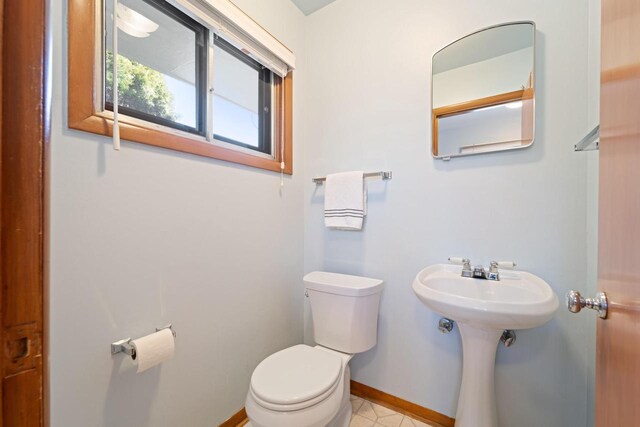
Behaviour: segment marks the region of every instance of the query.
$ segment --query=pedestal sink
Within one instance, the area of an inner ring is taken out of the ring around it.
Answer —
[[[463,344],[463,375],[456,416],[456,427],[497,427],[497,416],[494,383],[495,357],[498,343],[503,331],[509,329],[526,329],[542,325],[551,319],[558,308],[558,299],[549,285],[542,279],[532,274],[522,271],[500,270],[500,281],[494,281],[461,277],[462,266],[438,264],[426,268],[419,272],[413,283],[413,290],[420,300],[429,308],[447,318],[454,320],[458,324]]]

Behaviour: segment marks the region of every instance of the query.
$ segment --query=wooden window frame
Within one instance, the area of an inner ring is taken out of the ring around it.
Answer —
[[[122,139],[168,149],[226,161],[277,172],[281,172],[281,161],[285,163],[284,174],[293,175],[292,123],[293,113],[293,73],[289,72],[285,78],[276,78],[274,82],[274,93],[275,107],[273,117],[274,135],[273,158],[267,158],[228,148],[221,147],[201,136],[190,134],[124,115],[119,115],[120,134]],[[68,124],[69,128],[106,136],[113,136],[113,112],[102,109],[102,87],[97,85],[101,80],[101,68],[97,62],[96,45],[96,27],[102,0],[69,0],[68,5]]]
[[[488,97],[476,99],[455,104],[440,107],[432,109],[432,153],[434,157],[439,156],[438,131],[439,119],[487,107],[518,101],[532,101],[534,93],[532,88],[528,88],[496,95]],[[526,102],[523,108],[523,119],[532,113],[532,102]],[[523,134],[523,141],[532,140],[532,136],[526,136]]]

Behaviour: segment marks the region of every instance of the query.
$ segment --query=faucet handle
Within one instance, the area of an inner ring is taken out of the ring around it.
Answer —
[[[450,263],[458,265],[462,265],[466,268],[471,268],[470,266],[470,262],[471,262],[468,258],[454,257],[449,257],[448,260]]]
[[[498,262],[494,261],[491,261],[490,264],[489,272],[492,273],[498,273],[498,269],[499,265]]]
[[[515,262],[511,261],[491,261],[490,265],[491,269],[499,269],[497,268],[511,270],[515,268],[517,264]]]
[[[449,262],[452,264],[462,265],[462,271],[471,271],[471,260],[468,258],[449,257]]]
[[[473,272],[471,266],[471,262],[469,259],[465,258],[450,257],[448,260],[453,264],[462,265],[462,269],[461,273],[462,277],[471,277],[473,276]]]

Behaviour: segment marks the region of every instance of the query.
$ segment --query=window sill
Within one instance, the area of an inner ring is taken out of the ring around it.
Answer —
[[[218,146],[210,143],[204,138],[199,136],[182,135],[177,132],[171,132],[144,126],[134,123],[134,119],[120,115],[119,125],[121,139],[206,157],[242,164],[271,171],[280,172],[280,162],[276,159],[269,159]],[[113,121],[107,114],[98,112],[82,119],[69,122],[69,128],[111,137],[113,129]],[[286,162],[284,173],[292,176],[293,170],[291,162]]]

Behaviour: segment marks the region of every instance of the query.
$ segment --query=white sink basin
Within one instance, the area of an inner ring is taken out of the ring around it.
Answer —
[[[493,281],[461,277],[462,266],[438,264],[426,268],[419,273],[413,283],[413,290],[421,301],[435,312],[460,323],[467,323],[482,327],[497,329],[525,329],[542,325],[551,319],[559,306],[557,296],[546,282],[533,274],[521,271],[500,270],[500,281]]]
[[[504,329],[525,329],[542,325],[551,319],[559,306],[557,297],[549,285],[539,277],[523,271],[500,270],[500,281],[493,281],[461,277],[462,266],[438,264],[426,268],[418,273],[413,283],[413,290],[421,301],[429,308],[445,317],[457,322],[463,344],[463,370],[462,381],[456,414],[456,427],[497,427],[497,414],[494,385],[495,357],[498,344]]]

